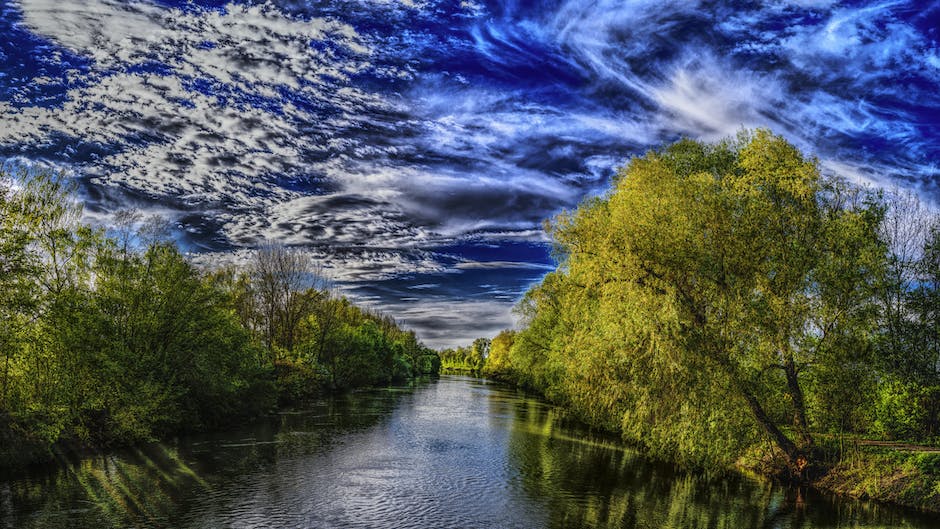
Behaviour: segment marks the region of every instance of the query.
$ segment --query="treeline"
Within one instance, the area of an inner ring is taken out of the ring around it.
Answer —
[[[486,338],[477,338],[471,345],[439,350],[438,352],[441,362],[441,371],[447,373],[471,373],[478,374],[482,372],[487,357],[489,353],[490,344],[490,340]]]
[[[620,170],[609,192],[557,217],[549,226],[559,267],[526,293],[517,310],[523,319],[520,331],[503,331],[490,342],[483,373],[527,386],[572,409],[587,422],[613,430],[657,455],[695,468],[724,469],[746,454],[762,453],[791,473],[804,476],[835,449],[842,455],[846,435],[936,443],[940,440],[940,221],[912,196],[864,189],[820,174],[818,163],[768,131],[758,131],[714,144],[686,140],[634,159]]]
[[[174,245],[161,222],[124,212],[109,234],[81,223],[81,209],[64,183],[49,174],[0,172],[0,465],[13,465],[48,456],[53,445],[99,445],[151,440],[176,431],[212,428],[269,411],[278,404],[313,396],[323,391],[400,380],[438,370],[439,358],[390,318],[361,309],[331,291],[303,252],[276,246],[261,248],[247,267],[210,270],[197,269]]]

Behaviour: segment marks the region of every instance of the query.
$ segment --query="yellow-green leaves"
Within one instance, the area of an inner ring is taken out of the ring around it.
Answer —
[[[508,361],[521,379],[570,403],[584,416],[602,424],[619,423],[625,435],[655,451],[695,465],[720,466],[729,463],[761,431],[794,459],[800,447],[786,436],[780,419],[800,418],[793,426],[800,433],[808,429],[802,381],[813,365],[828,365],[830,335],[866,335],[857,318],[846,317],[868,303],[864,272],[878,268],[877,211],[843,208],[837,185],[824,188],[816,161],[805,157],[782,138],[761,130],[711,145],[687,140],[631,160],[619,173],[607,196],[590,199],[575,211],[560,214],[550,226],[561,267],[525,296],[526,328],[515,336]]]

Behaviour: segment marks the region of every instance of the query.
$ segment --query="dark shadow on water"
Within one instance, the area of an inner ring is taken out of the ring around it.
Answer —
[[[873,503],[856,501],[742,477],[709,480],[677,471],[670,465],[651,461],[610,435],[589,431],[561,410],[525,393],[470,377],[449,376],[411,386],[364,390],[327,398],[237,430],[196,436],[105,454],[88,455],[47,470],[0,481],[0,528],[223,527],[293,527],[698,528],[936,527],[936,518]]]
[[[608,434],[593,432],[574,421],[563,411],[508,388],[493,391],[492,415],[499,418],[511,416],[509,454],[520,475],[526,494],[541,499],[549,513],[550,527],[685,528],[794,528],[856,527],[938,527],[940,518],[890,506],[838,497],[810,489],[780,485],[771,481],[735,476],[709,479],[677,470],[673,465],[651,460]]]

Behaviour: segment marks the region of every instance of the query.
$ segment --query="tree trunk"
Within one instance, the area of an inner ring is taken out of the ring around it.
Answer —
[[[791,465],[796,465],[798,460],[802,455],[794,442],[789,439],[774,423],[765,412],[755,396],[749,391],[743,388],[739,388],[748,405],[755,419],[761,427],[771,438],[775,443],[786,455]]]
[[[839,459],[840,463],[844,461],[844,439],[845,427],[844,422],[840,421],[839,445]]]
[[[0,395],[0,402],[5,408],[7,399],[9,382],[10,360],[10,351],[4,347],[5,352],[5,356],[4,375],[3,380],[2,395]]]
[[[810,434],[806,414],[805,401],[802,389],[799,383],[798,372],[794,362],[792,356],[788,355],[784,367],[789,392],[790,392],[794,409],[794,425],[798,434],[801,446],[805,449],[813,445],[813,440]]]
[[[733,364],[726,356],[720,355],[714,357],[730,377],[733,386],[745,400],[754,418],[763,431],[769,436],[776,445],[786,456],[791,469],[795,469],[798,475],[807,462],[804,454],[793,441],[786,436],[768,415],[752,391],[738,374]]]

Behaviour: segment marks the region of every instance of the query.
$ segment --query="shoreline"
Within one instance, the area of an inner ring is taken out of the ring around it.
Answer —
[[[80,459],[88,456],[106,454],[117,451],[139,448],[154,444],[171,443],[176,439],[190,435],[220,433],[232,431],[242,426],[257,423],[284,411],[302,407],[319,399],[335,397],[352,392],[406,384],[413,384],[417,381],[437,378],[440,374],[425,374],[409,380],[397,380],[385,385],[369,385],[332,389],[316,384],[310,385],[309,390],[299,395],[278,394],[276,406],[257,415],[233,415],[215,427],[190,429],[184,428],[164,432],[149,439],[141,439],[124,442],[114,439],[103,439],[99,442],[83,441],[73,438],[60,439],[49,446],[38,440],[19,435],[15,428],[0,427],[0,480],[14,478],[17,473],[38,472],[69,463],[73,459]]]
[[[822,461],[817,463],[818,475],[812,479],[796,480],[787,478],[765,459],[744,456],[728,471],[742,476],[768,480],[794,487],[805,486],[826,494],[900,507],[922,513],[940,513],[940,449],[920,451],[904,451],[880,443],[871,445],[856,445],[852,453],[841,461],[833,463]],[[40,473],[73,463],[86,457],[145,447],[152,444],[172,443],[174,439],[192,432],[180,431],[147,441],[130,443],[97,445],[69,440],[63,441],[46,450],[40,450],[38,444],[20,451],[19,455],[28,454],[26,458],[8,456],[14,452],[3,453],[0,459],[0,480],[13,478],[20,474]],[[487,377],[468,372],[441,372],[442,375],[468,376],[521,391],[570,412],[570,408],[553,402],[537,391],[498,377]],[[622,439],[621,433],[595,425],[572,413],[571,418],[587,427],[613,435],[648,457],[643,447]],[[223,433],[236,427],[238,422],[234,421],[227,427],[203,431],[197,433]],[[302,405],[300,402],[277,407],[279,411]],[[250,418],[248,422],[253,423],[271,415],[270,413]],[[315,398],[321,398],[345,392],[324,392]],[[836,455],[826,451],[826,446],[822,443],[818,448],[830,456]],[[375,388],[380,386],[365,386],[347,391]],[[16,445],[4,441],[5,449]],[[663,461],[670,464],[675,461]]]
[[[812,479],[794,480],[760,459],[743,456],[729,471],[746,477],[751,476],[793,486],[806,486],[820,492],[863,501],[872,501],[882,504],[900,507],[922,513],[940,513],[940,447],[921,452],[896,450],[885,443],[861,445],[853,455],[840,462],[832,464],[822,461],[816,462],[818,475]],[[500,377],[483,376],[479,378],[534,395],[543,400],[571,412],[570,408],[553,402],[540,392]],[[571,417],[588,427],[602,430],[622,438],[621,432],[594,425],[573,413]],[[642,446],[630,443],[635,449],[648,456]],[[830,457],[837,454],[825,450],[825,446],[821,445],[816,448],[821,449]]]

